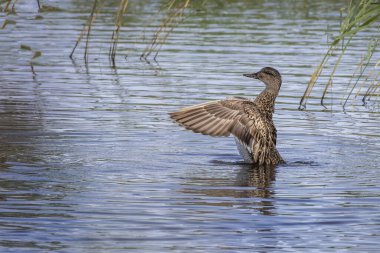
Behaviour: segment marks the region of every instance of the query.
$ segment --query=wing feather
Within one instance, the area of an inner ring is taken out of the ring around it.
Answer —
[[[170,113],[170,117],[186,128],[199,133],[206,134],[214,136],[227,136],[231,134],[230,130],[234,124],[237,119],[241,116],[242,112],[241,110],[243,105],[241,99],[232,99],[222,100],[205,103],[184,108],[177,112]]]
[[[272,121],[264,117],[253,101],[238,97],[233,97],[225,100],[219,100],[196,105],[184,108],[176,112],[170,113],[170,117],[186,128],[195,132],[213,136],[228,136],[232,133],[237,139],[247,150],[252,157],[254,163],[262,164],[267,163],[272,151],[278,153],[275,147],[276,139],[276,130]]]

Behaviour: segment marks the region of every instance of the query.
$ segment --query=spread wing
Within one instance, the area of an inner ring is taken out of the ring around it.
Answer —
[[[184,108],[177,112],[170,113],[170,117],[186,128],[194,132],[214,136],[228,136],[232,134],[244,145],[252,156],[254,162],[261,164],[265,163],[273,150],[275,150],[276,136],[276,131],[272,121],[264,117],[259,111],[255,103],[250,100],[238,97],[235,97],[224,100],[219,100]]]

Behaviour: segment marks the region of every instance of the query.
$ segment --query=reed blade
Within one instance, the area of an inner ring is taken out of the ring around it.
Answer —
[[[303,109],[306,108],[307,99],[308,99],[318,79],[329,60],[330,56],[339,43],[342,43],[342,47],[340,55],[335,61],[332,71],[322,93],[320,102],[323,107],[324,105],[324,100],[327,94],[329,88],[332,85],[334,77],[343,57],[346,53],[351,40],[360,32],[368,28],[380,20],[380,4],[369,0],[355,1],[351,0],[348,6],[346,14],[344,18],[340,23],[340,29],[339,33],[330,44],[329,48],[325,54],[322,60],[313,73],[303,95],[300,100],[300,104],[299,109]],[[351,88],[343,105],[344,108],[348,100],[356,88],[360,78],[362,77],[365,69],[370,63],[370,56],[365,64],[363,69],[355,83]],[[378,40],[380,39],[378,32],[377,34],[372,35]],[[368,88],[367,93],[369,94],[375,90]],[[373,53],[378,44],[371,49]],[[351,83],[352,77],[347,87],[348,88]],[[348,37],[348,41],[344,40]],[[362,85],[358,88],[361,89]]]

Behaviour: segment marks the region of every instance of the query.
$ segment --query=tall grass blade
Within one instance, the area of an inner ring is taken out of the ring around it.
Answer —
[[[190,4],[190,0],[173,0],[169,2],[167,10],[169,14],[163,21],[158,29],[155,33],[150,43],[145,49],[139,58],[149,62],[148,58],[154,51],[155,53],[154,60],[156,60],[159,52],[176,25],[178,25],[182,18],[185,10]]]
[[[365,103],[366,98],[372,94],[376,94],[375,93],[379,85],[379,83],[376,84],[376,83],[378,80],[380,75],[380,71],[379,71],[371,84],[368,88],[364,96],[363,97],[362,102]],[[373,69],[375,70],[379,66],[380,62],[380,59],[376,64]]]
[[[313,73],[310,79],[303,95],[300,101],[298,110],[299,109],[300,110],[306,109],[306,106],[307,100],[310,96],[311,92],[319,77],[325,65],[328,61],[331,55],[334,50],[334,46],[330,46],[327,52],[324,56],[322,60],[316,69]]]
[[[94,14],[97,6],[98,0],[95,0],[93,6],[90,17],[90,21],[89,23],[87,32],[86,37],[85,51],[84,56],[85,64],[88,64],[88,49],[90,34],[91,34],[92,24],[93,24],[95,19],[95,15]]]
[[[116,55],[118,42],[119,40],[119,36],[120,30],[122,26],[123,21],[122,23],[123,16],[125,13],[127,9],[128,4],[128,0],[121,0],[117,12],[115,22],[115,29],[112,34],[110,49],[109,54],[110,59],[112,63],[112,66],[115,67],[116,65],[115,59]]]
[[[89,42],[91,31],[92,26],[96,19],[96,18],[104,4],[105,3],[99,0],[94,0],[91,13],[87,21],[83,27],[79,36],[69,56],[72,60],[75,52],[79,44],[82,40],[84,36],[86,36],[85,51],[84,56],[85,61],[86,65],[88,61],[88,56]]]
[[[324,99],[327,93],[328,89],[332,83],[333,82],[333,78],[338,67],[347,48],[351,41],[352,37],[349,38],[349,39],[345,44],[340,54],[338,59],[335,63],[332,71],[329,77],[329,79],[326,85],[321,98],[320,104],[324,107],[326,108],[326,106],[324,104]]]
[[[13,4],[12,1],[13,0],[4,0],[4,1],[0,3],[1,4],[6,3],[3,10],[1,11],[5,12],[9,15],[10,14],[15,13],[15,5],[17,1],[18,0],[14,0]]]
[[[334,65],[333,69],[326,84],[321,97],[321,105],[324,106],[324,99],[327,93],[328,89],[332,84],[333,78],[340,63],[347,50],[351,40],[357,33],[366,29],[376,22],[380,21],[380,3],[378,3],[368,0],[355,1],[351,0],[348,6],[346,15],[340,24],[340,31],[339,33],[330,44],[330,46],[319,65],[311,76],[310,80],[300,101],[300,105],[299,109],[303,109],[306,108],[307,99],[310,95],[320,75],[335,47],[342,41],[342,49],[340,54]],[[366,68],[370,63],[371,53],[370,56],[364,65],[364,67],[355,83],[351,88],[343,105],[344,108],[348,100],[356,88],[360,78],[362,77]],[[367,90],[368,95],[375,90],[371,88]],[[374,37],[379,38],[379,34],[375,34]],[[344,42],[345,38],[349,38],[347,42]],[[371,85],[374,87],[377,85]],[[374,49],[372,49],[373,54]],[[350,85],[352,77],[349,84]]]
[[[370,42],[368,49],[367,54],[364,58],[366,62],[365,63],[363,66],[364,66],[361,70],[360,74],[347,97],[343,105],[343,109],[345,109],[345,107],[349,98],[352,94],[358,83],[360,79],[363,75],[365,71],[368,66],[373,54],[379,43],[379,39],[376,39],[372,45]]]

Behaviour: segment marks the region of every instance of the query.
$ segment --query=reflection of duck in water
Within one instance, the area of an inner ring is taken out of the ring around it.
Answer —
[[[238,165],[240,168],[235,178],[233,176],[225,178],[225,176],[220,178],[214,176],[209,178],[207,176],[199,177],[186,177],[186,181],[183,188],[180,191],[181,193],[193,195],[192,200],[187,199],[186,204],[214,206],[223,206],[253,209],[258,211],[264,215],[273,215],[275,211],[275,205],[273,201],[274,188],[272,186],[276,175],[275,166],[254,166],[245,164],[243,165]]]
[[[261,165],[275,165],[284,162],[276,147],[276,140],[277,136],[276,129],[272,120],[272,115],[274,111],[274,104],[282,83],[280,73],[276,70],[269,67],[265,67],[256,73],[250,74],[245,74],[244,76],[260,80],[265,83],[266,87],[254,100],[240,97],[233,97],[222,100],[213,101],[184,108],[177,112],[170,113],[170,117],[186,128],[195,132],[215,136],[225,136],[234,135],[240,153],[246,162]]]
[[[242,168],[239,172],[236,177],[236,181],[235,182],[236,186],[245,187],[255,187],[255,189],[248,191],[247,197],[251,197],[270,198],[272,194],[270,190],[273,181],[275,181],[276,172],[274,166],[252,166],[247,165],[242,167]]]
[[[244,187],[255,187],[255,189],[245,190],[246,197],[251,197],[259,198],[259,201],[253,202],[253,208],[259,211],[264,215],[273,215],[275,211],[275,206],[272,200],[272,196],[274,193],[272,186],[273,181],[275,181],[276,172],[274,166],[256,166],[252,167],[246,166],[241,169],[236,178],[236,185]]]

